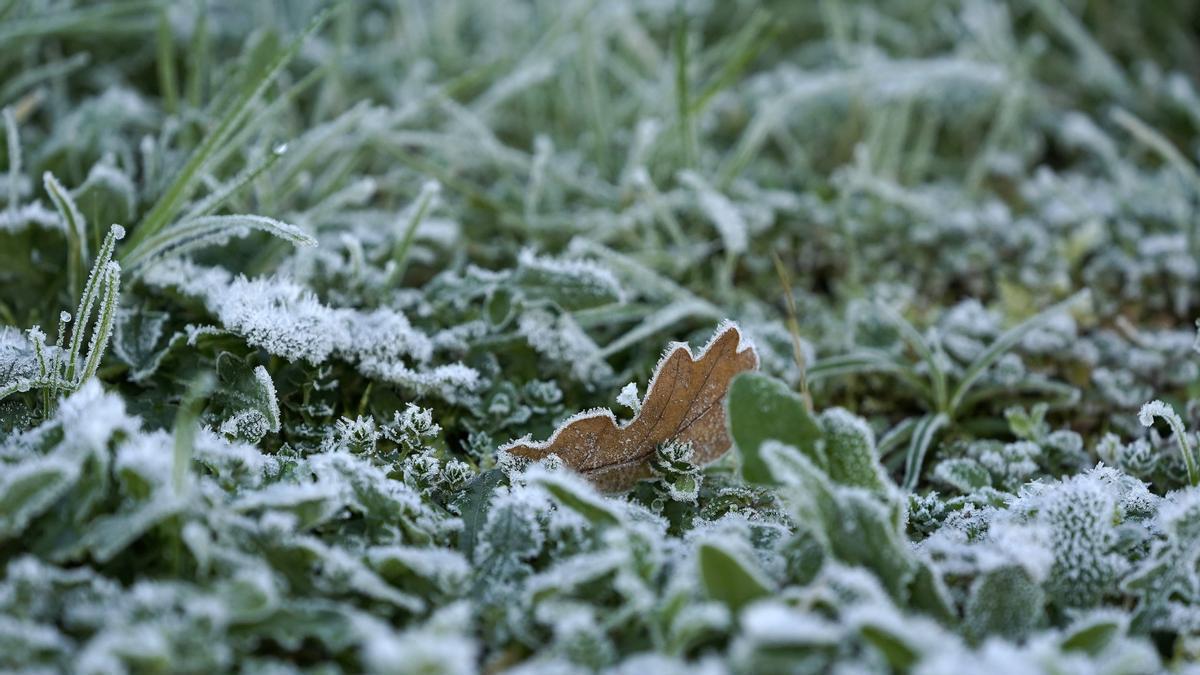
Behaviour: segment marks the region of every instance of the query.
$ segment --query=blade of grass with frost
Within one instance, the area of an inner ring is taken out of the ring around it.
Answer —
[[[197,19],[193,29],[192,39],[188,48],[187,79],[185,95],[188,105],[197,110],[201,105],[205,87],[209,78],[208,68],[209,64],[208,17],[207,4],[206,0],[200,0],[197,4]]]
[[[1193,486],[1200,484],[1200,473],[1198,469],[1195,455],[1182,420],[1171,406],[1159,400],[1155,400],[1144,404],[1138,414],[1138,419],[1140,424],[1145,427],[1151,427],[1156,417],[1164,420],[1172,428],[1172,433],[1179,447],[1186,470],[1189,484]]]
[[[25,69],[13,77],[0,88],[0,105],[6,105],[17,99],[28,90],[48,80],[57,80],[64,81],[69,76],[82,69],[90,63],[90,56],[86,53],[78,53],[63,59]]]
[[[206,372],[192,380],[177,411],[174,423],[173,437],[172,485],[176,495],[183,495],[187,489],[194,452],[194,442],[200,416],[207,398],[215,387],[216,379],[211,373]]]
[[[902,337],[917,353],[920,358],[924,361],[929,371],[932,384],[932,399],[934,410],[945,413],[947,405],[947,386],[946,375],[927,340],[909,321],[893,308],[877,301],[875,306],[885,319],[899,330]]]
[[[698,199],[700,207],[715,226],[727,253],[736,256],[745,253],[749,244],[748,229],[745,220],[735,204],[726,196],[713,188],[697,173],[690,171],[681,171],[678,177],[679,182],[694,191]]]
[[[623,303],[576,310],[571,313],[577,324],[584,328],[599,328],[617,324],[638,322],[658,309],[658,305],[643,303]]]
[[[956,414],[967,394],[975,383],[985,374],[986,370],[1023,339],[1030,332],[1044,325],[1060,312],[1068,310],[1077,303],[1090,297],[1089,291],[1085,289],[1046,309],[1000,335],[969,365],[954,391],[948,405],[947,412],[952,415]]]
[[[2,112],[5,125],[8,160],[8,198],[7,209],[15,220],[20,200],[20,181],[22,168],[21,161],[22,152],[18,127],[13,113],[10,107],[5,107]]]
[[[1035,377],[1026,377],[1014,384],[981,386],[973,389],[961,402],[956,413],[961,417],[977,405],[1005,395],[1010,395],[1016,392],[1027,394],[1039,394],[1046,403],[1056,408],[1073,405],[1079,400],[1080,390],[1068,384]]]
[[[905,490],[911,491],[916,488],[927,453],[937,434],[949,421],[948,415],[942,413],[924,416],[916,422],[911,433],[909,446],[905,458],[905,473],[902,486]]]
[[[81,292],[80,283],[89,257],[87,241],[87,223],[70,194],[48,170],[43,175],[43,185],[65,223],[68,243],[68,263],[67,268],[68,286],[73,296],[79,296]]]
[[[262,108],[256,116],[256,120],[277,119],[280,112],[284,110],[289,103],[293,103],[330,72],[326,64],[312,70],[285,91],[279,94]],[[229,138],[213,155],[207,166],[223,166],[236,153],[241,152],[253,142],[251,137],[259,129],[258,124],[248,124],[235,131]],[[294,180],[290,185],[286,179],[279,183],[289,186],[287,191],[277,196],[274,192],[267,193],[274,202],[285,201],[296,188]],[[295,152],[296,142],[289,141],[284,144],[289,150],[286,156],[289,160],[296,159]],[[309,158],[300,157],[302,161],[294,162],[303,167],[309,166]],[[294,178],[294,175],[284,173],[287,178]]]
[[[91,35],[140,33],[147,32],[150,25],[148,18],[160,2],[156,0],[127,0],[87,7],[74,8],[52,14],[7,20],[0,24],[0,44],[10,46],[23,39],[78,33],[85,33]]]
[[[917,392],[932,408],[936,409],[934,396],[928,384],[908,365],[900,361],[893,355],[881,350],[866,348],[861,348],[848,353],[826,358],[819,359],[807,368],[807,377],[810,385],[820,380],[844,375],[882,373],[894,375]]]
[[[1112,88],[1113,92],[1125,99],[1131,95],[1132,89],[1126,76],[1119,65],[1088,31],[1083,22],[1059,0],[1042,0],[1031,4],[1033,8],[1045,18],[1073,48],[1079,57],[1083,72],[1090,70]]]
[[[907,417],[887,431],[879,441],[877,445],[877,455],[882,460],[888,457],[894,450],[898,449],[905,440],[909,440],[919,418]]]
[[[140,245],[128,252],[126,262],[135,274],[145,269],[147,265],[169,256],[178,255],[204,247],[222,243],[231,238],[245,236],[251,231],[261,231],[275,236],[294,245],[309,247],[317,245],[317,241],[294,225],[261,216],[249,215],[231,215],[227,216],[205,216],[185,221],[143,241]]]
[[[586,22],[581,25],[581,44],[577,52],[581,62],[587,110],[592,129],[593,160],[603,169],[608,169],[610,165],[610,125],[611,115],[606,115],[605,98],[601,92],[600,79],[597,74],[597,40]]]
[[[690,103],[692,115],[701,115],[708,104],[716,95],[736,82],[745,70],[764,49],[771,44],[779,29],[773,22],[771,13],[758,7],[751,15],[739,31],[727,40],[727,44],[719,45],[709,52],[708,59],[720,69],[713,75],[709,84],[702,89]]]
[[[585,238],[576,236],[568,245],[567,252],[571,255],[591,255],[599,258],[619,275],[628,278],[630,282],[629,287],[639,288],[641,293],[654,295],[664,299],[684,300],[705,305],[706,311],[720,314],[721,310],[715,305],[696,295],[676,282],[662,275],[629,256]]]
[[[124,237],[125,231],[120,225],[114,225],[110,229],[89,274],[71,329],[70,346],[68,353],[64,379],[71,383],[72,390],[86,378],[77,377],[75,372],[80,358],[84,337],[102,286],[106,289],[105,297],[100,300],[100,322],[103,322],[107,313],[110,322],[108,331],[111,331],[111,320],[116,311],[115,294],[108,292],[114,284],[119,287],[120,275],[119,265],[114,272],[109,266],[117,241]],[[93,337],[88,355],[89,359],[97,343],[99,323],[93,330]],[[113,296],[111,305],[105,304],[111,294]],[[108,337],[104,337],[103,341],[106,346]]]
[[[408,256],[417,231],[435,197],[439,194],[441,187],[436,181],[428,181],[423,186],[412,208],[411,214],[405,226],[402,236],[396,243],[391,257],[395,266],[389,276],[389,285],[395,285],[402,281],[408,262]]]
[[[35,357],[38,368],[38,380],[45,382],[50,375],[51,371],[47,364],[45,353],[45,335],[39,327],[35,327],[28,330],[29,341],[33,344],[35,352]],[[49,388],[43,388],[42,395],[43,411],[49,411],[50,407]]]
[[[686,319],[719,320],[725,316],[722,312],[713,310],[707,302],[680,301],[672,303],[647,317],[638,325],[619,338],[601,348],[595,357],[599,359],[604,359],[649,338]]]
[[[1004,94],[999,107],[985,138],[981,149],[977,153],[968,170],[965,189],[972,195],[977,195],[994,156],[1000,151],[1001,140],[1007,135],[1017,122],[1021,112],[1021,106],[1025,99],[1024,83],[1020,79],[1016,79],[1012,88]]]
[[[62,360],[62,356],[64,352],[65,344],[66,328],[71,323],[72,318],[69,312],[63,311],[59,315],[59,322],[57,330],[57,338],[55,344],[56,348],[54,358],[51,365],[51,371],[54,375],[56,379],[48,388],[50,398],[56,398],[62,389],[59,385],[63,366]],[[43,409],[49,411],[49,406]]]
[[[223,205],[235,194],[272,168],[286,153],[289,147],[285,144],[281,144],[274,147],[266,156],[244,169],[236,176],[222,185],[205,197],[197,202],[182,216],[181,220],[189,220],[208,215],[212,213]]]
[[[245,87],[229,104],[224,115],[209,132],[170,185],[135,230],[127,247],[135,248],[147,238],[158,233],[177,215],[196,186],[196,182],[209,161],[247,116],[251,106],[265,91],[278,74],[295,56],[306,39],[319,29],[329,14],[326,10],[314,18],[306,30],[295,38],[254,80],[254,85]]]
[[[159,8],[156,39],[157,47],[157,66],[159,81],[159,87],[163,102],[164,111],[169,115],[177,114],[179,107],[179,98],[174,59],[175,48],[174,43],[174,35],[170,25],[167,8]]]
[[[688,64],[688,38],[686,17],[681,5],[676,13],[676,27],[673,42],[673,50],[675,59],[675,89],[678,132],[684,166],[693,166],[698,152],[689,89]]]
[[[84,368],[79,379],[79,383],[85,382],[95,375],[112,335],[114,319],[118,308],[121,273],[120,265],[114,261],[109,261],[105,267],[103,280],[104,293],[99,306],[99,315],[89,345]]]
[[[380,140],[391,157],[404,164],[415,171],[433,177],[439,183],[452,191],[460,194],[473,206],[489,212],[498,216],[507,212],[506,207],[500,202],[488,195],[481,189],[467,181],[456,177],[453,171],[421,158],[408,150],[403,143],[399,143],[383,136]],[[517,217],[522,233],[528,229],[523,220]],[[508,225],[510,221],[500,219],[497,224]]]
[[[1123,108],[1117,107],[1110,114],[1112,121],[1123,128],[1137,140],[1151,149],[1181,174],[1184,179],[1190,182],[1197,198],[1200,199],[1200,171],[1175,146],[1169,139]],[[1188,233],[1190,249],[1195,252],[1200,242],[1200,219],[1193,217]]]

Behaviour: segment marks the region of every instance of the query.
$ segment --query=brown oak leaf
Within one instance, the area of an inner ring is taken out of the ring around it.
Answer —
[[[621,425],[609,409],[596,409],[579,413],[567,419],[545,442],[535,442],[526,437],[501,446],[501,450],[522,458],[538,460],[555,454],[569,467],[588,478],[599,489],[608,493],[629,490],[640,480],[651,476],[650,463],[660,445],[671,441],[691,444],[695,464],[711,463],[727,452],[732,444],[726,428],[724,399],[731,380],[740,372],[757,369],[758,354],[734,323],[723,324],[697,357],[686,343],[672,343],[658,363],[637,416]]]

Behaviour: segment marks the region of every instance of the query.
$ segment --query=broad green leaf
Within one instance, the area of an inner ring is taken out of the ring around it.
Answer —
[[[1093,655],[1098,655],[1113,642],[1115,638],[1124,632],[1126,620],[1116,615],[1100,614],[1087,617],[1077,622],[1065,631],[1059,643],[1061,648],[1065,651],[1076,651],[1083,652]]]
[[[15,465],[6,465],[0,473],[0,542],[20,534],[34,518],[43,513],[73,485],[79,474],[79,466],[59,458],[51,456],[37,459],[31,459]]]
[[[751,483],[766,484],[776,482],[762,458],[761,449],[764,442],[773,439],[801,450],[822,470],[828,465],[825,454],[817,442],[821,439],[821,429],[807,409],[802,398],[790,390],[783,382],[760,373],[744,373],[734,379],[727,396],[727,421],[731,435],[742,459],[742,475]]]
[[[819,420],[824,430],[825,452],[828,463],[828,473],[833,482],[880,491],[885,486],[883,470],[879,463],[876,451],[874,435],[866,421],[841,408],[835,408],[822,413]]]
[[[908,591],[910,605],[915,609],[922,611],[944,624],[950,624],[958,619],[957,612],[949,589],[940,574],[928,560],[918,559],[915,573]]]
[[[595,526],[618,525],[621,521],[620,515],[603,496],[596,493],[578,481],[574,481],[550,474],[543,474],[535,480],[552,495],[557,502],[581,515]]]
[[[940,462],[934,470],[932,478],[965,494],[969,494],[980,488],[992,486],[991,476],[985,467],[975,460],[968,458],[954,458]]]
[[[854,488],[835,488],[834,494],[837,512],[830,535],[833,552],[840,559],[848,563],[862,565],[874,571],[895,599],[903,600],[917,569],[916,562],[894,507],[870,493]]]
[[[997,636],[1012,640],[1019,640],[1027,636],[1041,621],[1045,599],[1045,593],[1039,584],[1030,577],[1028,571],[1018,565],[1007,565],[982,574],[972,585],[965,609],[964,628],[968,636],[974,640],[981,641],[991,636]]]
[[[774,584],[752,563],[746,560],[739,554],[716,542],[705,542],[698,547],[698,562],[701,580],[709,596],[723,603],[735,612],[755,600],[769,596],[773,591]]]
[[[920,654],[900,636],[889,632],[883,625],[875,624],[865,624],[858,629],[867,641],[883,654],[887,662],[895,672],[907,672],[918,661]]]

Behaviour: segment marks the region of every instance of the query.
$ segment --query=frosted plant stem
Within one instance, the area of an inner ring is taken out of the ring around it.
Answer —
[[[407,267],[409,253],[417,231],[427,212],[434,198],[440,191],[440,184],[436,181],[428,181],[422,187],[400,240],[396,244],[392,256],[395,266],[390,275],[390,280],[393,285],[400,282]]]
[[[1172,407],[1160,400],[1155,400],[1145,404],[1138,413],[1138,420],[1145,427],[1151,427],[1155,418],[1161,418],[1169,425],[1178,444],[1186,468],[1189,484],[1193,486],[1200,484],[1200,473],[1197,469],[1195,457],[1182,420]]]
[[[7,147],[9,161],[8,190],[8,201],[7,208],[14,217],[18,209],[20,198],[21,152],[20,139],[16,121],[11,107],[4,107],[3,114],[6,131]]]

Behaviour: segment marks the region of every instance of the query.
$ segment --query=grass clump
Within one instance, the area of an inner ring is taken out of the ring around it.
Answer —
[[[1199,357],[1196,353],[1200,124],[1194,2],[750,2],[404,0],[393,3],[0,0],[0,165],[0,669],[78,672],[1041,672],[1184,672],[1200,655]],[[722,370],[724,394],[690,395],[678,429],[654,428],[686,374],[655,366],[677,340],[698,349],[722,325],[754,348],[753,367]],[[500,448],[549,448],[556,428],[605,423],[656,432],[599,454],[642,462],[614,495],[588,482],[584,444],[528,461]],[[689,437],[686,420],[721,423]]]

